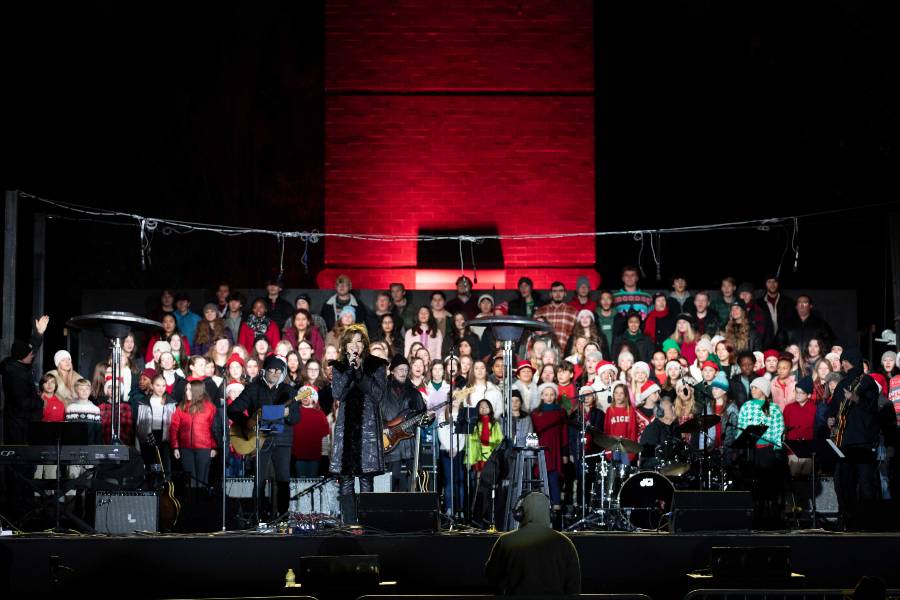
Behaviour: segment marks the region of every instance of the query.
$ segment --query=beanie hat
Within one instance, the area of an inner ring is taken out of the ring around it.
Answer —
[[[545,389],[552,389],[558,398],[558,386],[554,383],[548,383],[550,382],[539,385],[537,389],[538,395],[540,397]]]
[[[577,313],[576,320],[580,322],[581,316],[585,314],[590,317],[592,322],[595,320],[594,314],[593,312],[586,309],[582,309]]]
[[[152,381],[156,376],[158,372],[154,369],[150,368],[144,368],[140,375],[142,377],[146,377]]]
[[[641,371],[645,372],[649,377],[650,373],[650,367],[646,362],[640,361],[635,363],[634,363],[631,369],[632,375],[637,371]]]
[[[238,362],[241,366],[245,366],[245,362],[238,353],[233,353],[228,359],[225,364],[226,371],[231,363]]]
[[[775,359],[780,358],[780,354],[777,350],[772,349],[766,350],[763,354],[764,361],[772,357],[777,358]]]
[[[393,356],[388,369],[392,372],[396,367],[405,365],[405,366],[409,367],[409,363],[405,357],[400,353],[398,353]]]
[[[218,312],[218,308],[215,304],[211,303],[206,303],[203,307],[202,313],[204,313],[208,311],[214,311]]]
[[[622,359],[624,357],[628,358],[629,360],[634,361],[634,357],[632,353],[626,350],[622,350],[619,354],[617,361]]]
[[[703,348],[707,350],[707,352],[712,353],[714,349],[712,344],[708,338],[703,337],[695,344],[695,350]]]
[[[736,306],[741,308],[742,310],[746,310],[746,304],[743,300],[739,298],[735,298],[730,304],[730,307],[734,307]]]
[[[880,362],[883,364],[883,363],[887,357],[888,358],[896,362],[897,358],[897,353],[892,351],[887,351],[882,354]]]
[[[800,379],[796,384],[796,388],[803,390],[807,394],[811,394],[813,389],[813,382],[811,377],[807,376]]]
[[[531,369],[533,373],[535,370],[534,366],[528,361],[522,360],[524,361],[520,361],[515,370],[515,373],[518,374],[520,370],[525,369]]]
[[[172,351],[170,343],[166,341],[160,340],[155,342],[153,346],[152,352],[154,353],[158,350],[161,352],[170,352]]]
[[[72,358],[70,353],[67,350],[63,349],[58,351],[54,354],[54,365],[58,368],[61,361],[67,359],[71,361]]]
[[[754,286],[748,282],[744,282],[739,285],[737,289],[737,294],[744,293],[742,292],[747,292],[752,294],[754,291]]]
[[[10,357],[14,360],[21,360],[28,356],[28,354],[32,352],[33,349],[30,343],[20,340],[13,341],[10,351]]]
[[[681,348],[677,341],[670,339],[666,339],[662,344],[662,351],[666,354],[669,350],[673,349],[681,353]]]
[[[716,335],[711,338],[710,343],[713,350],[711,351],[715,352],[715,348],[718,344],[720,342],[725,340],[725,337],[721,335]]]
[[[836,360],[840,361],[840,355],[836,353],[832,352],[830,352],[825,355],[825,359],[829,361]],[[882,356],[882,361],[884,357],[885,356]]]
[[[725,373],[720,371],[710,383],[711,387],[715,387],[723,390],[727,392],[730,388],[730,385],[725,375]]]
[[[667,371],[671,368],[676,367],[680,370],[682,370],[682,366],[680,362],[676,360],[672,360],[674,361],[668,361],[665,366],[665,370]]]
[[[343,314],[348,313],[353,316],[354,324],[356,321],[356,310],[352,305],[348,305],[343,307],[340,312],[338,316],[339,320],[343,315]]]
[[[582,285],[586,285],[589,289],[590,287],[590,283],[588,277],[587,277],[583,275],[577,278],[575,287],[576,289]]]
[[[282,358],[278,356],[273,354],[266,357],[263,364],[263,370],[275,369],[285,371],[286,365]]]
[[[618,370],[616,366],[612,362],[608,361],[602,361],[597,364],[596,369],[596,373],[599,377],[604,371],[612,371],[614,376],[617,374]]]
[[[481,294],[478,299],[477,304],[480,304],[482,300],[486,299],[490,301],[493,307],[494,304],[495,306],[495,302],[493,297],[489,294]]]
[[[637,403],[642,403],[649,397],[654,393],[659,393],[661,388],[657,384],[649,380],[643,384],[640,391],[637,393],[636,398]]]
[[[770,380],[764,377],[757,377],[751,382],[750,386],[751,388],[755,387],[764,393],[766,397],[770,396],[771,385]]]
[[[701,370],[707,368],[711,368],[718,372],[719,369],[719,365],[715,362],[711,360],[706,360],[701,366]]]

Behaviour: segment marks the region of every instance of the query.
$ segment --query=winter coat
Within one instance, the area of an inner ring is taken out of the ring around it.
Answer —
[[[527,316],[527,306],[525,300],[522,296],[517,294],[515,298],[508,303],[509,310],[508,314],[511,316]],[[535,311],[546,303],[542,297],[537,292],[533,291],[532,294],[532,299],[534,303],[533,310]]]
[[[291,303],[279,296],[273,303],[267,296],[264,298],[266,306],[266,315],[277,324],[283,323],[294,314],[294,308]]]
[[[855,403],[848,403],[846,419],[846,426],[842,437],[841,448],[850,448],[873,449],[878,444],[880,430],[878,418],[879,400],[880,393],[875,380],[866,375],[862,375],[862,369],[857,367],[850,370],[837,386],[830,404],[830,415],[836,419],[836,428],[840,413],[841,405],[844,399],[846,390],[850,388],[857,377],[862,377],[856,391],[859,401]]]
[[[382,417],[385,423],[401,415],[405,417],[411,413],[425,410],[425,404],[421,394],[407,378],[402,384],[397,382],[393,377],[387,381],[384,397],[381,406]],[[395,449],[385,457],[385,462],[395,462],[402,459],[409,459],[413,457],[414,452],[415,436],[413,438],[401,441]]]
[[[792,298],[780,293],[773,307],[767,299],[767,294],[760,295],[756,301],[758,305],[762,310],[763,316],[766,322],[766,329],[773,336],[777,335],[784,326],[787,321],[796,316],[795,302]],[[772,313],[774,309],[775,315],[774,320]]]
[[[640,333],[635,336],[631,336],[626,332],[616,338],[614,341],[612,352],[610,359],[615,363],[624,345],[627,344],[631,346],[635,361],[650,362],[652,356],[655,348],[654,343],[650,338]]]
[[[221,415],[211,402],[205,402],[201,410],[193,414],[180,407],[176,409],[172,415],[169,432],[169,442],[173,449],[183,448],[188,449],[214,449],[219,447],[222,436],[222,430]]]
[[[325,322],[327,331],[333,331],[338,315],[336,309],[336,303],[337,295],[333,294],[323,305],[320,314]],[[355,309],[356,313],[355,322],[365,324],[368,322],[368,311],[363,303],[359,301],[355,294],[350,293],[351,298],[349,304]]]
[[[334,399],[342,403],[335,426],[329,471],[335,475],[352,476],[379,474],[384,471],[383,445],[381,435],[383,427],[381,408],[386,386],[385,361],[372,355],[367,355],[360,369],[353,369],[346,360],[330,361],[333,370],[332,391]]]
[[[782,349],[791,344],[796,344],[804,351],[810,339],[819,339],[823,348],[830,348],[836,336],[829,324],[818,314],[812,313],[804,322],[795,314],[779,327],[779,332],[777,338],[777,346]]]
[[[557,410],[536,410],[531,415],[534,430],[538,435],[540,445],[545,448],[545,454],[548,472],[561,472],[563,468],[562,458],[568,456],[569,448],[568,431],[565,412],[557,407]]]
[[[38,422],[42,420],[43,412],[43,402],[36,386],[31,364],[25,364],[8,356],[0,364],[0,371],[5,402],[4,417],[3,422],[6,444],[23,444],[27,442],[27,431],[29,422]],[[35,333],[30,340],[33,349],[37,350],[41,343],[43,337]]]
[[[141,396],[136,400],[135,436],[139,443],[143,443],[147,438],[152,429],[152,412],[149,396]],[[172,418],[177,408],[177,404],[170,399],[167,403],[163,405],[162,426],[162,439],[156,441],[160,443],[169,441],[170,429]]]

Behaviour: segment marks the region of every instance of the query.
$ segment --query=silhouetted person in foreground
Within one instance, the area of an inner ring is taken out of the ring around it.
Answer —
[[[487,578],[498,594],[521,596],[547,595],[551,596],[578,595],[581,590],[581,576],[579,556],[574,545],[568,537],[552,529],[549,497],[539,492],[531,492],[520,501],[522,516],[519,529],[502,535],[495,543],[485,568]]]

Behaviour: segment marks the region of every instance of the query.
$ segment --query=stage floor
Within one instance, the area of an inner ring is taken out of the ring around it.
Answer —
[[[29,597],[76,589],[107,591],[145,599],[281,594],[287,568],[298,570],[300,556],[379,554],[382,580],[397,581],[396,587],[380,588],[380,593],[476,594],[489,592],[482,568],[497,534],[461,533],[376,535],[336,532],[332,534],[290,535],[232,532],[212,534],[107,536],[30,534],[0,538],[1,596],[7,598]],[[712,546],[790,546],[793,571],[804,575],[803,587],[826,588],[851,588],[862,574],[884,577],[889,587],[900,587],[896,558],[900,545],[900,534],[829,533],[807,530],[783,533],[762,532],[749,534],[569,533],[580,554],[584,593],[647,593],[655,599],[682,598],[687,591],[703,587],[728,587],[736,582],[697,581],[686,574],[708,565]],[[335,592],[303,588],[295,593],[311,594],[320,598],[341,597]],[[61,581],[54,585],[50,575],[54,563],[73,570],[57,569]]]

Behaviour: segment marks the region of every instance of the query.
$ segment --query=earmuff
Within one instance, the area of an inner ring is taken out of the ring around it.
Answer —
[[[547,499],[551,520],[552,522],[552,502],[548,496],[542,492],[536,491],[530,491],[532,492],[523,493],[517,501],[512,515],[515,520],[520,523],[524,520],[524,508],[523,506],[525,498],[531,494],[539,494]]]

